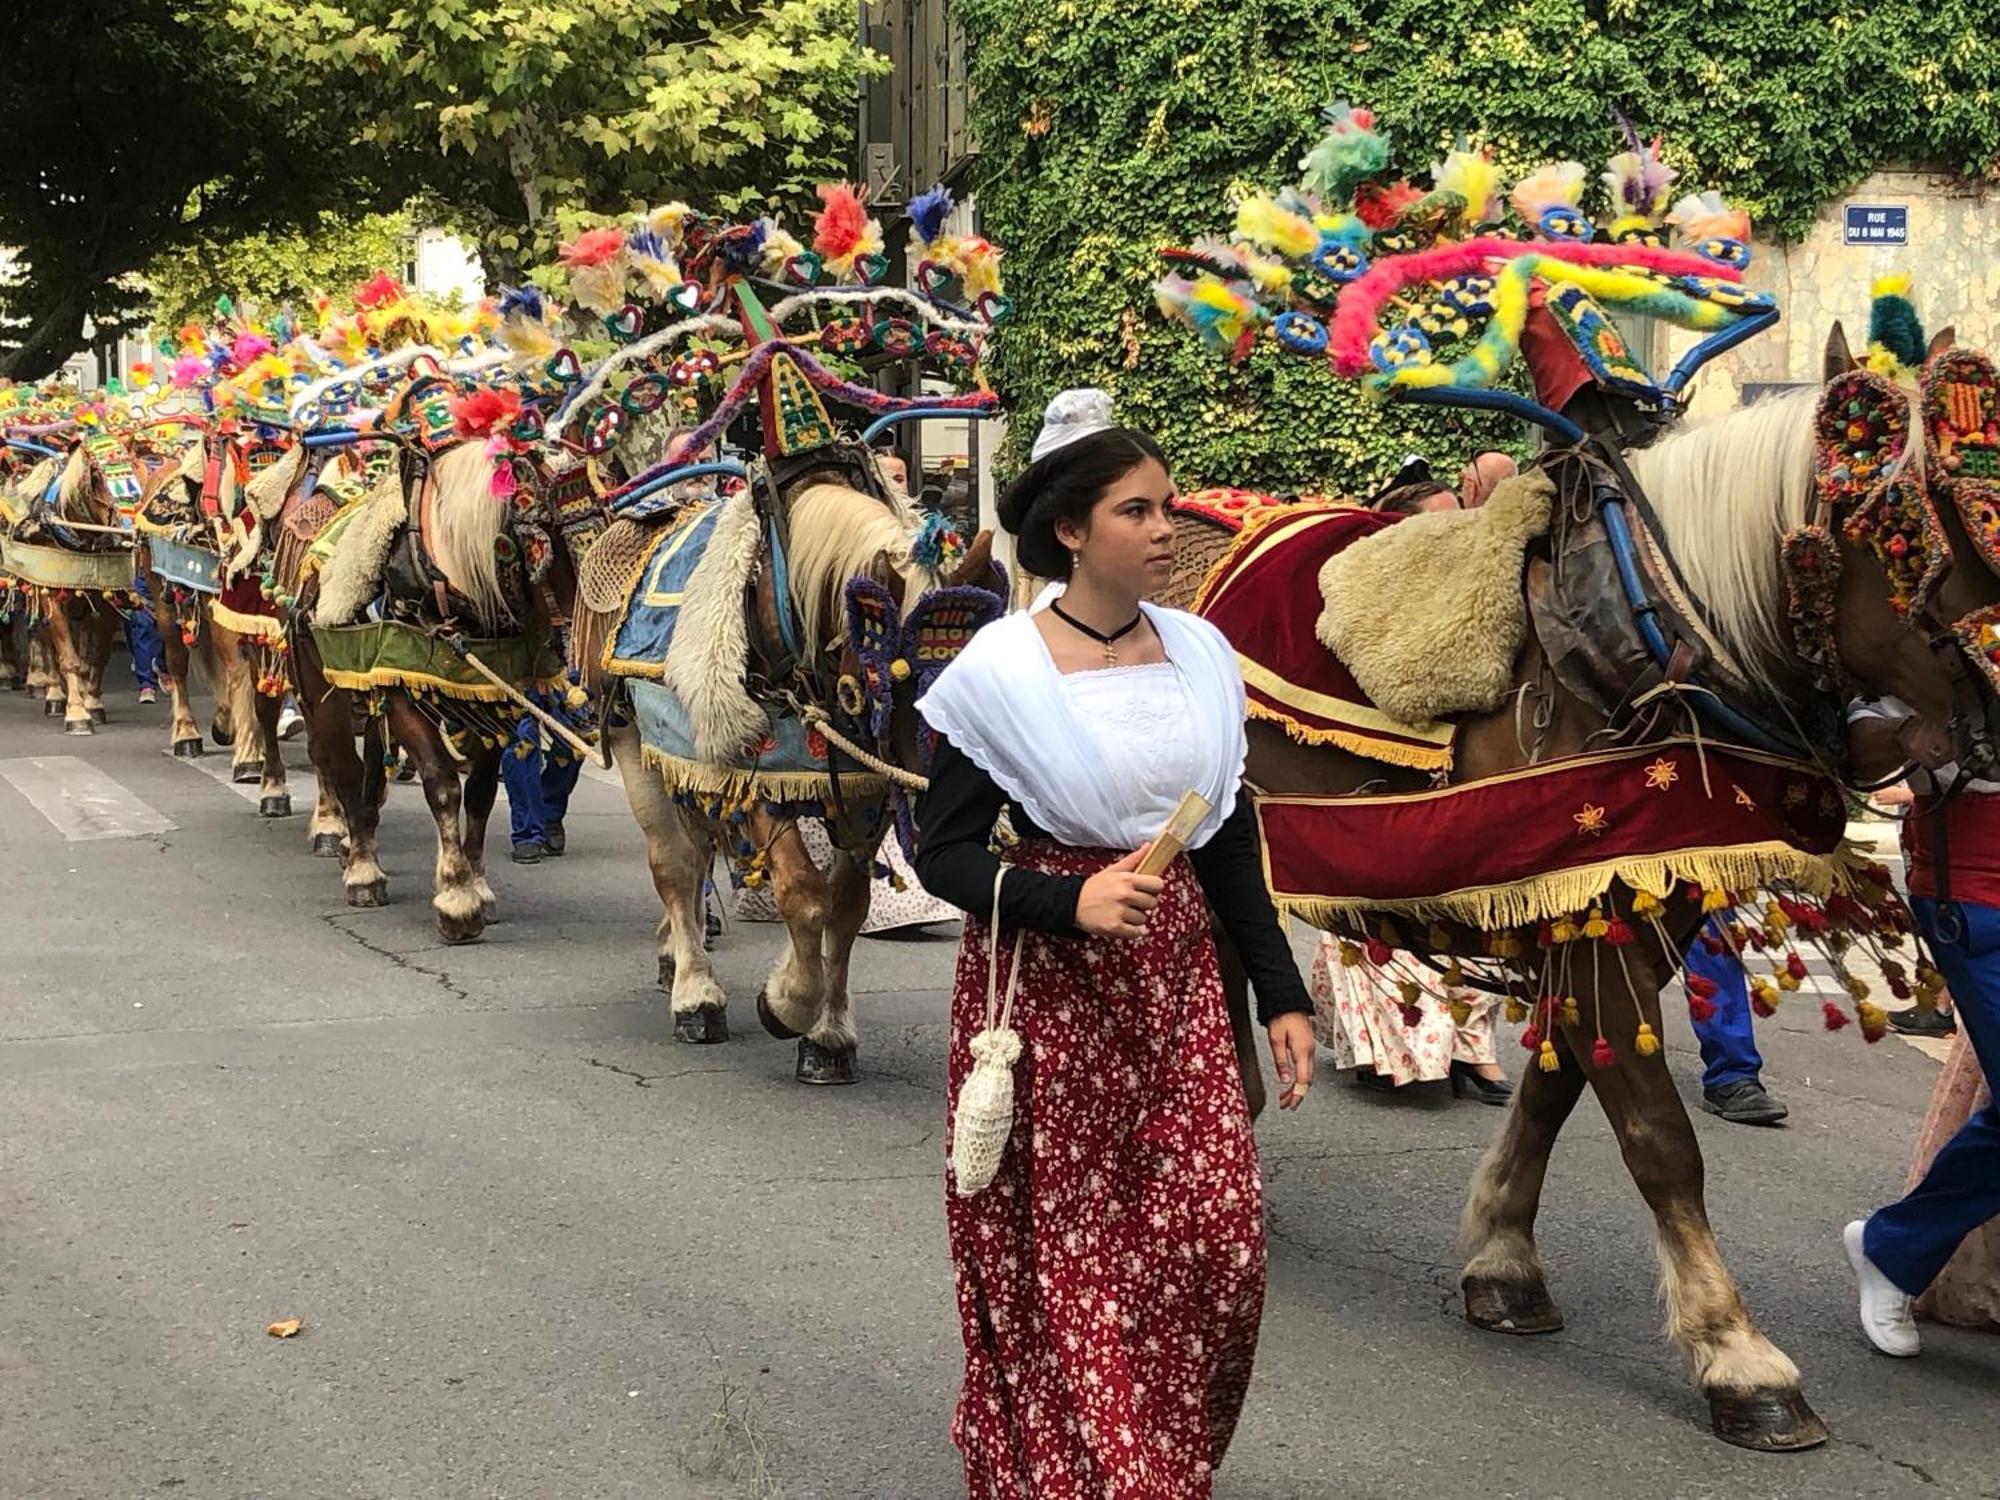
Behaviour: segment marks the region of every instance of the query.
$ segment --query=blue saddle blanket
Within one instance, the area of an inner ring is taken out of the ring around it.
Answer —
[[[705,768],[708,774],[696,778],[697,790],[710,790],[709,781],[768,790],[770,783],[783,782],[789,795],[819,794],[829,773],[825,740],[809,730],[796,718],[786,716],[773,721],[764,742],[725,764]],[[656,757],[664,757],[692,768],[699,764],[687,713],[672,692],[656,682],[634,681],[628,685],[642,744]],[[843,772],[843,779],[862,783],[872,779],[849,770]],[[811,788],[798,783],[798,778],[812,778]]]
[[[687,513],[673,524],[663,528],[636,580],[617,629],[613,632],[603,665],[614,676],[659,679],[689,582],[713,535],[723,502],[712,501]]]

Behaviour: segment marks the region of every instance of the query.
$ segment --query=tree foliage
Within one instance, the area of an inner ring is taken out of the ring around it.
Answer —
[[[730,211],[763,201],[809,200],[814,182],[852,171],[856,90],[864,71],[878,66],[860,50],[850,0],[465,0],[226,0],[242,40],[245,83],[275,68],[345,102],[344,141],[365,151],[414,148],[426,162],[429,187],[472,219],[490,263],[505,267],[549,253],[558,208],[609,212],[677,197]]]
[[[1024,415],[1068,384],[1106,383],[1129,419],[1154,429],[1176,459],[1181,482],[1251,483],[1277,489],[1366,488],[1412,446],[1450,456],[1498,430],[1477,419],[1376,406],[1310,361],[1265,348],[1231,371],[1152,311],[1158,247],[1227,228],[1235,192],[1293,182],[1323,105],[1340,97],[1373,107],[1399,143],[1400,166],[1418,174],[1459,134],[1492,144],[1511,167],[1566,157],[1599,164],[1618,146],[1613,106],[1666,139],[1667,156],[1692,187],[1714,187],[1751,208],[1763,238],[1798,236],[1824,204],[1879,166],[1909,162],[1985,177],[2000,154],[2000,53],[1986,44],[1985,0],[1891,0],[1868,9],[1838,0],[1653,0],[1244,0],[1233,7],[1179,0],[1139,6],[1107,0],[959,0],[972,42],[973,125],[982,147],[977,186],[987,233],[1006,248],[1009,290],[1020,309],[995,358],[996,381]],[[1015,442],[1033,433],[1033,419],[1015,423]]]
[[[324,293],[343,303],[350,290],[381,269],[400,276],[415,231],[407,211],[351,216],[323,209],[307,227],[246,235],[204,236],[157,256],[143,272],[155,327],[170,329],[210,315],[220,296],[270,309],[289,302],[302,309],[315,293]]]
[[[14,252],[12,271],[0,289],[0,374],[35,379],[79,348],[87,316],[108,331],[139,314],[144,292],[130,274],[173,246],[297,221],[328,201],[366,209],[375,197],[400,202],[399,160],[381,153],[361,175],[352,156],[325,151],[307,98],[278,109],[270,90],[239,90],[233,85],[242,61],[234,36],[218,27],[220,0],[94,0],[90,3],[16,6],[0,49],[0,139],[6,143],[0,174],[0,243]]]

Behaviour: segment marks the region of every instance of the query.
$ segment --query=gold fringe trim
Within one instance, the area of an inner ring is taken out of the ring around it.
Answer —
[[[1680,881],[1741,891],[1785,881],[1821,898],[1846,881],[1848,859],[1845,855],[1818,856],[1776,840],[1752,844],[1687,850],[1663,855],[1621,857],[1505,884],[1465,888],[1428,897],[1393,899],[1273,895],[1278,912],[1325,931],[1339,931],[1360,915],[1393,914],[1458,922],[1485,931],[1529,925],[1586,910],[1617,882],[1665,898]]]
[[[237,611],[223,604],[217,599],[211,599],[209,606],[211,618],[216,623],[243,636],[270,643],[282,642],[286,637],[286,627],[283,619],[275,616],[255,615]]]
[[[323,674],[330,685],[352,691],[374,693],[397,688],[463,701],[484,703],[513,702],[512,696],[500,687],[483,681],[475,684],[440,678],[414,670],[379,668],[373,671],[359,672],[323,666]],[[536,680],[530,685],[519,689],[523,692],[552,692],[568,686],[561,674]]]
[[[606,638],[600,661],[601,670],[610,675],[660,681],[664,674],[664,661],[629,660],[615,656],[612,652],[616,642],[616,632]]]
[[[642,743],[641,763],[657,773],[669,792],[684,792],[698,796],[719,797],[728,802],[770,802],[823,801],[832,796],[832,778],[821,773],[762,771],[750,768],[707,764],[686,760]],[[882,778],[867,774],[843,775],[839,778],[843,794],[857,799],[886,795],[888,785]]]
[[[1436,748],[1401,744],[1339,729],[1312,727],[1252,699],[1248,706],[1248,718],[1278,725],[1297,743],[1313,747],[1333,747],[1379,762],[1424,771],[1449,770],[1453,764],[1454,754],[1452,745]]]

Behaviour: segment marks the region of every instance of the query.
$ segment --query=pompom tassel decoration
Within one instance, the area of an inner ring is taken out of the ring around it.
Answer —
[[[1560,1068],[1560,1059],[1551,1041],[1543,1040],[1540,1045],[1537,1063],[1540,1070],[1546,1073],[1558,1072]]]
[[[1654,1056],[1660,1051],[1660,1041],[1648,1022],[1641,1021],[1638,1027],[1634,1045],[1636,1053],[1641,1056]]]
[[[1849,1023],[1849,1018],[1843,1009],[1832,1000],[1823,1001],[1822,1012],[1824,1027],[1829,1031],[1837,1031],[1845,1028]]]
[[[1856,1005],[1856,1013],[1864,1039],[1870,1043],[1878,1042],[1887,1032],[1888,1016],[1885,1010],[1873,1002],[1863,1000]]]
[[[1713,1019],[1716,1013],[1716,1008],[1710,999],[1699,996],[1691,991],[1688,996],[1688,1008],[1691,1019],[1697,1023],[1705,1023]]]
[[[1616,1067],[1618,1060],[1615,1051],[1606,1038],[1599,1036],[1594,1043],[1591,1055],[1591,1065],[1594,1070],[1606,1070]]]

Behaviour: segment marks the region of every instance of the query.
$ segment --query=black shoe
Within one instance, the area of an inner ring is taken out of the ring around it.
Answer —
[[[1470,1097],[1487,1105],[1504,1106],[1514,1093],[1512,1085],[1504,1080],[1492,1080],[1485,1077],[1471,1064],[1455,1060],[1450,1065],[1449,1079],[1453,1098]]]
[[[526,865],[538,864],[542,861],[546,852],[542,842],[531,840],[512,844],[511,858],[514,863]]]
[[[1354,1073],[1354,1082],[1357,1087],[1375,1092],[1394,1093],[1399,1087],[1391,1076],[1379,1073],[1371,1068],[1355,1068]]]
[[[557,856],[564,854],[566,846],[566,837],[563,825],[560,821],[551,821],[545,825],[544,845],[548,855]]]
[[[1745,1079],[1704,1090],[1703,1109],[1731,1123],[1751,1125],[1774,1125],[1788,1118],[1788,1109],[1768,1094],[1759,1080]]]
[[[1957,1034],[1956,1014],[1934,1009],[1928,1011],[1914,1006],[1889,1013],[1888,1025],[1902,1035],[1941,1038]]]

